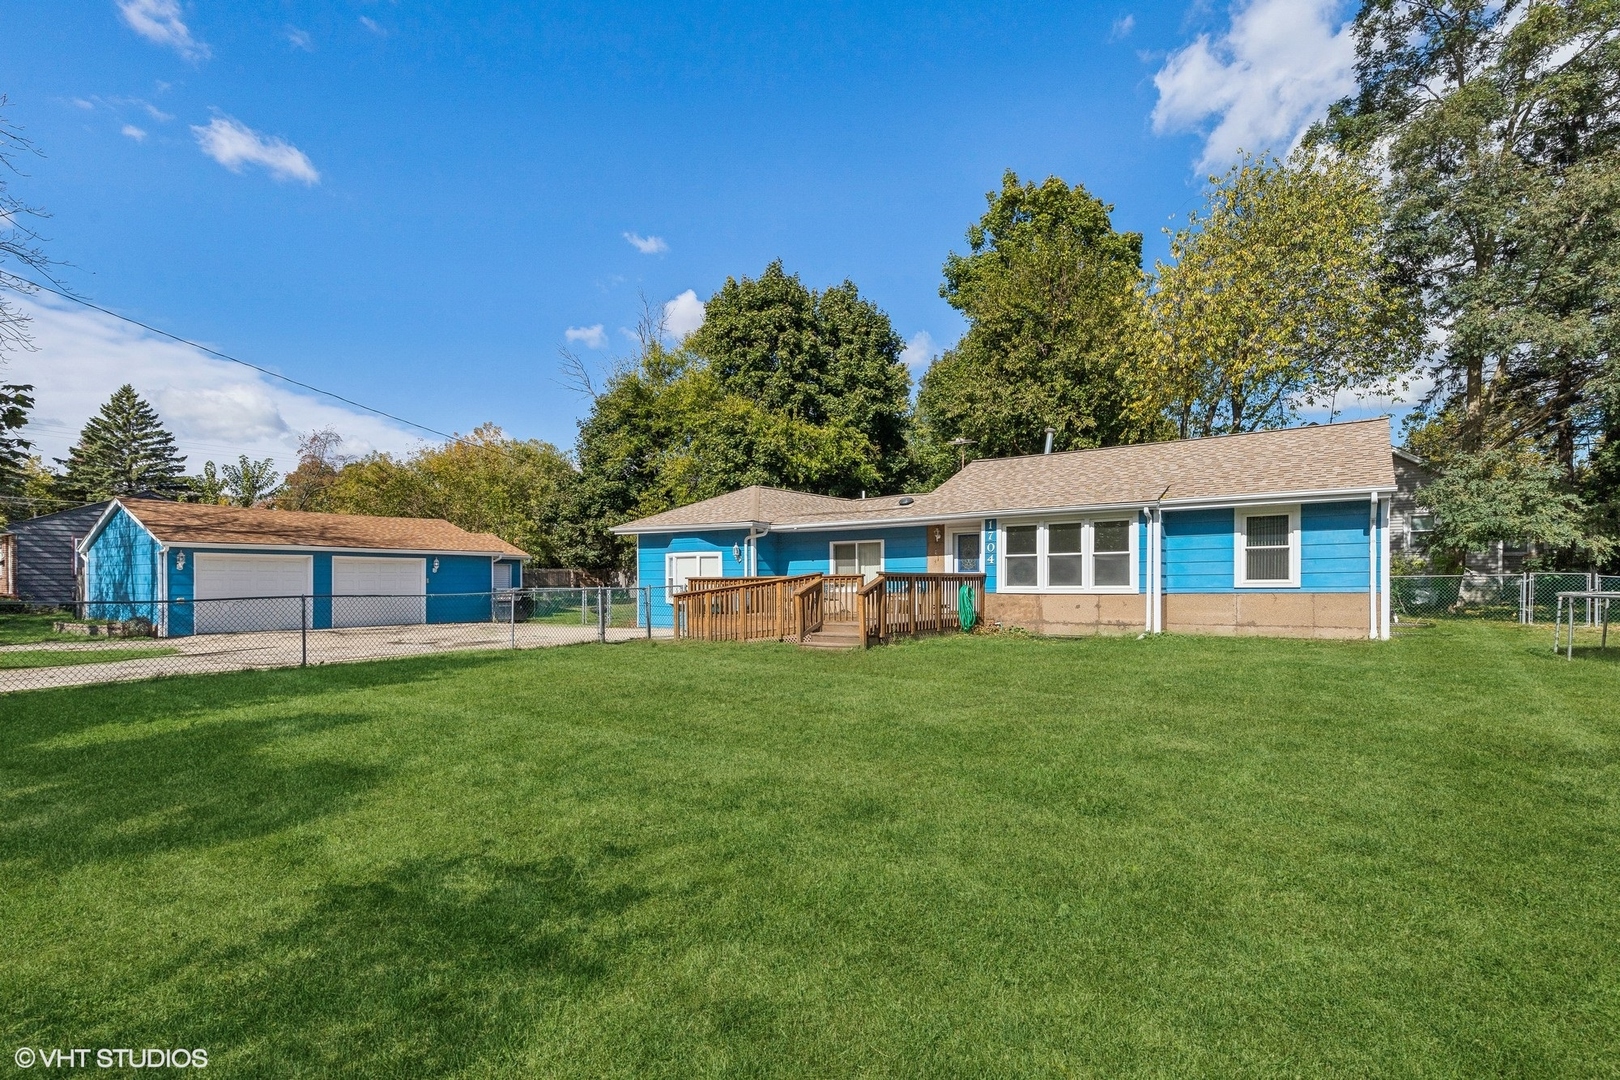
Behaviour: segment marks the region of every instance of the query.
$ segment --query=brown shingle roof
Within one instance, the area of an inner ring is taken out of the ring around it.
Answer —
[[[470,532],[441,519],[401,518],[302,512],[132,499],[121,504],[159,540],[169,544],[218,544],[475,553],[519,557],[527,553],[492,534]]]
[[[1392,489],[1395,485],[1388,418],[1191,440],[1182,440],[973,461],[932,493],[916,495],[903,507],[896,495],[873,499],[835,499],[767,489],[746,489],[618,526],[616,532],[664,531],[674,526],[709,526],[758,520],[781,526],[811,527],[818,523],[915,520],[1033,510],[1150,503],[1161,498],[1166,503]],[[756,490],[794,499],[761,504],[761,514],[738,513],[748,492]]]

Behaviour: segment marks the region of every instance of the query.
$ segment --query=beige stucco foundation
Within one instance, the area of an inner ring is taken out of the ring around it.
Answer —
[[[1366,638],[1369,634],[1368,599],[1366,593],[1175,593],[1164,595],[1163,626],[1169,632],[1321,638]],[[1141,633],[1146,623],[1146,598],[1141,594],[1015,594],[995,593],[986,595],[986,616],[989,621],[1043,635],[1074,636],[1104,633]]]

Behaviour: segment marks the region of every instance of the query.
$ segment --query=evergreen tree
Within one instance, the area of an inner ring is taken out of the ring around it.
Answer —
[[[130,495],[147,489],[160,494],[183,494],[186,490],[183,462],[176,449],[173,437],[163,426],[155,410],[128,384],[120,387],[85,426],[67,459],[56,459],[66,470],[62,486],[76,497],[86,501]]]

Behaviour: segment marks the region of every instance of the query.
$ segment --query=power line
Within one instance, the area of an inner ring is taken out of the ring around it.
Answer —
[[[0,283],[21,294],[26,291],[2,279],[13,278],[35,289],[44,291],[221,359],[250,369],[260,373],[418,430],[427,432],[453,442],[463,442],[465,439],[364,404],[344,396],[292,378],[111,310],[68,292],[9,273],[0,273]]]

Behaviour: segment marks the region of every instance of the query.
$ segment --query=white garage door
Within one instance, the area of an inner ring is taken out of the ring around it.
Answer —
[[[333,561],[333,627],[383,626],[424,623],[426,619],[425,587],[426,581],[426,560],[422,558],[399,558],[334,556]]]
[[[297,629],[308,607],[300,598],[312,591],[312,558],[308,556],[200,554],[195,556],[194,627],[197,634]]]

